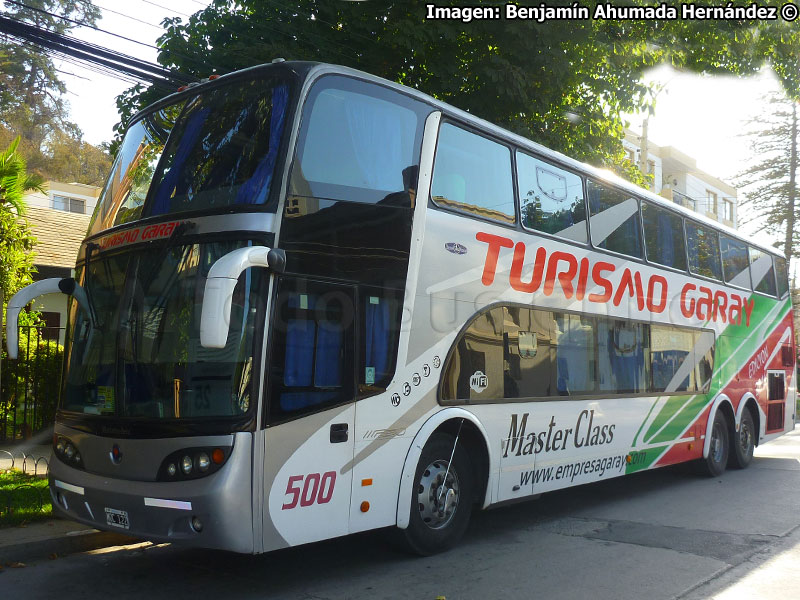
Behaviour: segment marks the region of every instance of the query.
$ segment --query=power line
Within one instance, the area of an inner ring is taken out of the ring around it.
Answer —
[[[60,19],[78,26],[85,27],[137,44],[154,49],[159,50],[157,46],[136,40],[102,29],[90,24],[86,23],[64,16],[41,9],[13,0],[4,0],[6,3],[14,5],[56,18]]]
[[[172,9],[157,3],[150,0],[140,0],[143,2],[157,7],[179,15],[187,17],[191,17],[192,15],[179,11]]]
[[[176,71],[102,47],[31,25],[0,15],[0,32],[5,32],[17,38],[29,41],[45,48],[55,51],[132,76],[142,81],[146,81],[164,88],[171,90],[180,85],[196,81],[195,77]]]

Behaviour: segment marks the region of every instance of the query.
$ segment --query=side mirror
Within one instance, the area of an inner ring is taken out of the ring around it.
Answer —
[[[8,303],[6,313],[6,334],[7,346],[9,358],[14,359],[18,357],[19,346],[18,329],[18,318],[21,311],[26,305],[36,298],[43,295],[55,293],[63,293],[60,285],[63,280],[62,278],[48,278],[31,284],[25,287],[12,296]]]
[[[223,256],[212,265],[206,281],[201,312],[200,341],[202,346],[208,348],[225,348],[229,329],[232,295],[239,277],[246,269],[253,267],[269,268],[281,274],[285,269],[286,259],[284,251],[261,246],[256,246],[237,249]]]

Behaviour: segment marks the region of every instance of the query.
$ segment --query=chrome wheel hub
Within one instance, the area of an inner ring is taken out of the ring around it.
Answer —
[[[451,468],[448,472],[448,462],[443,460],[437,460],[428,465],[422,472],[418,485],[418,509],[422,520],[430,529],[440,529],[449,524],[455,513],[458,505],[460,488],[457,475]]]

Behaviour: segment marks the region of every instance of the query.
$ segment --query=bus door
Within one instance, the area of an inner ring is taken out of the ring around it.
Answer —
[[[264,551],[348,534],[351,491],[352,470],[342,473],[343,467],[352,460],[354,447],[355,347],[355,286],[279,276],[272,318],[271,348],[266,386],[267,400],[264,458],[264,512],[263,519]]]

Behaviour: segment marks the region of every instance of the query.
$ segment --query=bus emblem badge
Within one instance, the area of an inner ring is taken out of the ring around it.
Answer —
[[[488,386],[488,377],[481,371],[477,371],[470,377],[470,388],[477,393],[483,392]]]
[[[111,458],[112,463],[116,464],[120,463],[122,457],[122,453],[118,445],[114,444],[110,453],[109,454],[110,460]]]
[[[463,255],[467,253],[467,248],[463,245],[459,243],[451,242],[447,242],[445,245],[445,249],[449,252],[459,255]]]
[[[401,398],[399,394],[396,393],[392,395],[391,399],[391,403],[393,407],[398,407],[401,401]]]

